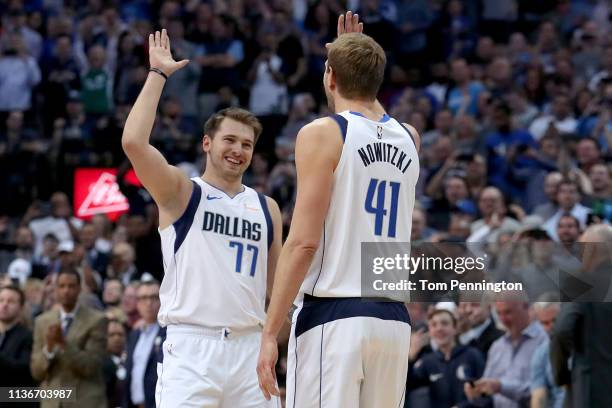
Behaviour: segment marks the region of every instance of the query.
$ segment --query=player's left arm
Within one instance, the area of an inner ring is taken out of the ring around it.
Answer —
[[[268,253],[267,272],[267,284],[266,301],[269,301],[271,295],[275,272],[282,245],[282,218],[280,209],[276,201],[270,197],[266,197],[266,201],[269,209],[273,227],[273,241]]]
[[[292,304],[309,268],[319,244],[332,192],[333,174],[342,150],[342,140],[338,131],[338,125],[331,119],[326,118],[317,120],[301,129],[296,140],[295,156],[297,175],[297,195],[289,234],[279,256],[271,299],[262,336],[262,342],[257,370],[262,391],[267,399],[272,395],[278,395],[274,369],[278,355],[277,348],[277,338]]]

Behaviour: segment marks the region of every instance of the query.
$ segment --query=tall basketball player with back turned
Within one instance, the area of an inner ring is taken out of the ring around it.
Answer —
[[[405,305],[399,302],[367,301],[361,299],[360,253],[362,242],[409,242],[416,186],[419,170],[417,131],[387,116],[376,97],[383,78],[386,61],[384,51],[373,39],[361,33],[362,26],[350,12],[339,18],[339,36],[328,48],[328,59],[323,80],[329,107],[336,114],[312,122],[301,129],[296,140],[297,196],[289,235],[280,255],[257,368],[261,388],[266,398],[279,393],[275,386],[274,367],[277,357],[277,336],[294,299],[298,308],[293,315],[288,357],[287,382],[287,407],[351,407],[394,408],[403,405],[407,371],[410,331],[409,317]]]
[[[149,48],[151,71],[125,125],[122,144],[140,179],[159,207],[159,223],[165,274],[160,290],[161,307],[158,316],[160,324],[167,327],[167,337],[163,345],[163,363],[158,365],[156,400],[158,407],[278,407],[280,401],[266,401],[259,389],[255,372],[262,325],[265,319],[265,303],[268,279],[274,269],[281,243],[281,215],[276,203],[242,184],[242,175],[250,163],[255,143],[261,131],[261,125],[253,115],[241,109],[231,108],[216,113],[205,123],[203,149],[208,159],[204,175],[190,180],[177,168],[168,164],[159,151],[148,143],[161,93],[167,77],[187,64],[186,60],[177,62],[173,60],[166,31],[149,36]]]

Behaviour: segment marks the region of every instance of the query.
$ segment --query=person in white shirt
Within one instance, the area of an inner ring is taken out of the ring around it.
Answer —
[[[582,229],[586,227],[587,218],[591,210],[580,203],[580,196],[577,184],[570,180],[563,180],[558,187],[556,196],[557,200],[558,208],[554,215],[544,222],[543,228],[549,235],[554,240],[558,242],[559,238],[557,231],[559,221],[564,214],[569,214],[575,217],[579,222]]]
[[[542,138],[547,132],[550,126],[554,126],[559,133],[563,135],[568,134],[572,134],[576,132],[578,122],[574,116],[573,117],[571,102],[569,95],[561,93],[554,97],[551,107],[551,113],[535,119],[529,128],[529,131],[536,141]]]

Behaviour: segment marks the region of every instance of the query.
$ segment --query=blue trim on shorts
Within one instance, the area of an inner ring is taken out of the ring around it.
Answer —
[[[174,253],[176,254],[181,245],[184,241],[193,222],[195,214],[200,202],[202,193],[201,188],[197,183],[192,180],[193,186],[193,190],[187,207],[179,219],[172,224],[175,230],[176,236],[174,244]]]
[[[338,114],[330,115],[331,119],[332,118],[336,121],[340,128],[342,136],[343,142],[345,141],[347,132],[348,124],[348,123],[347,119],[343,117],[344,116]]]
[[[270,249],[273,242],[274,236],[274,229],[270,212],[267,203],[266,199],[264,195],[258,192],[258,197],[266,220],[267,230],[268,250]]]
[[[296,320],[295,333],[296,338],[307,331],[318,326],[333,321],[353,317],[372,317],[384,320],[394,320],[410,324],[410,317],[406,307],[403,303],[395,301],[380,299],[352,298],[327,298],[315,297],[305,293],[304,298],[303,306],[298,315]]]

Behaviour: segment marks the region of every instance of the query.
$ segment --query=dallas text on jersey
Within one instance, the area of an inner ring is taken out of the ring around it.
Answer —
[[[236,217],[232,217],[205,211],[203,225],[203,231],[211,231],[219,234],[223,234],[228,236],[248,239],[254,241],[259,241],[261,237],[261,224],[256,222],[252,222],[248,220]]]

